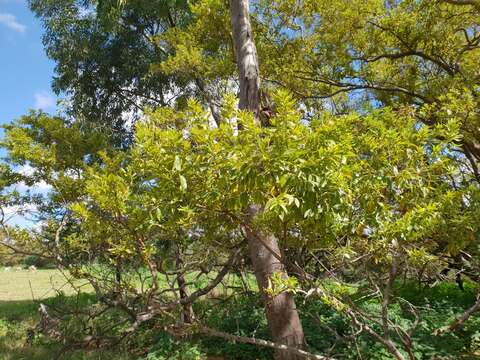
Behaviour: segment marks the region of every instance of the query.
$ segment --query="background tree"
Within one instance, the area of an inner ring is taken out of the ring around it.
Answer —
[[[188,80],[152,72],[151,68],[153,64],[163,61],[168,55],[168,51],[160,44],[155,43],[154,38],[168,29],[183,26],[190,16],[186,1],[130,1],[119,7],[116,2],[102,1],[86,1],[64,0],[60,1],[40,0],[30,0],[29,5],[33,12],[43,21],[46,32],[43,39],[47,55],[56,62],[55,75],[52,86],[55,92],[66,96],[65,111],[74,119],[100,128],[111,134],[111,138],[120,143],[127,141],[131,135],[131,125],[142,113],[145,106],[155,107],[170,104],[180,93],[193,94],[188,88]]]
[[[274,83],[285,87],[309,103],[322,103],[322,99],[332,99],[332,106],[343,112],[346,101],[356,107],[366,104],[376,107],[387,106],[400,107],[408,104],[416,111],[418,120],[428,125],[443,123],[447,117],[457,116],[461,120],[463,137],[459,144],[478,180],[478,164],[480,157],[478,142],[479,137],[478,96],[479,75],[477,63],[480,49],[479,22],[480,9],[473,2],[439,1],[342,1],[262,2],[257,6],[259,27],[264,35],[259,54],[269,72],[264,76]],[[341,94],[348,94],[347,99]]]

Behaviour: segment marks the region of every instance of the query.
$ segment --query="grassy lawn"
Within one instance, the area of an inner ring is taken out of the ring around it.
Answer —
[[[0,302],[7,301],[34,300],[39,300],[55,296],[58,291],[61,291],[67,295],[71,295],[75,291],[61,272],[57,270],[39,270],[35,271],[23,270],[14,270],[13,268],[8,271],[0,268]],[[85,285],[82,290],[86,291]],[[79,287],[82,283],[76,284]]]
[[[76,292],[61,272],[57,270],[39,270],[35,271],[8,269],[0,268],[0,360],[53,360],[61,350],[61,344],[53,345],[45,341],[38,341],[30,346],[26,346],[27,332],[38,323],[38,300],[49,304],[54,301],[59,291],[67,295],[72,295]],[[83,360],[106,360],[110,359],[123,360],[131,360],[129,356],[107,351],[85,352],[72,352],[60,359]],[[81,288],[82,292],[89,292],[90,288],[77,281],[74,286]]]
[[[44,360],[51,359],[57,349],[47,346],[36,345],[32,346],[25,346],[28,330],[36,325],[38,318],[37,305],[36,301],[43,301],[56,296],[59,291],[69,295],[73,294],[74,290],[62,273],[57,270],[41,270],[33,271],[12,268],[6,269],[0,267],[0,360]]]

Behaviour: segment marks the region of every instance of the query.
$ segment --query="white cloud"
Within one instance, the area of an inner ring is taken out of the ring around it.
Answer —
[[[32,194],[41,195],[46,195],[53,190],[52,186],[45,182],[42,180],[31,185],[27,185],[23,180],[7,188],[8,191],[16,191],[22,194],[29,192]],[[30,176],[34,175],[35,169],[30,166],[29,164],[16,168],[15,167],[15,171],[24,176]]]
[[[43,180],[28,187],[23,181],[13,186],[18,192],[23,193],[27,191],[33,191],[34,193],[43,194],[47,193],[52,190],[52,186],[48,184]],[[17,170],[19,173],[25,176],[33,176],[35,169],[28,164],[24,165]]]
[[[16,17],[12,14],[8,13],[0,13],[0,24],[2,24],[6,26],[10,29],[16,32],[23,33],[26,31],[26,26],[18,22]]]
[[[55,98],[51,95],[45,92],[39,92],[34,95],[35,99],[35,107],[40,109],[45,110],[54,106],[56,101],[55,102]]]
[[[2,209],[4,214],[4,223],[13,226],[17,225],[24,228],[31,228],[34,223],[33,221],[35,214],[38,210],[36,206],[31,204],[21,206],[12,206],[6,207]]]
[[[52,186],[47,183],[43,181],[38,182],[30,186],[27,186],[23,181],[18,183],[13,187],[13,188],[20,193],[24,193],[28,191],[30,191],[36,194],[43,194],[47,193],[52,190]]]

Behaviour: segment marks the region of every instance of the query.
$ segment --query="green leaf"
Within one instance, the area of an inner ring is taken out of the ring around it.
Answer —
[[[187,182],[186,178],[182,175],[179,175],[180,183],[180,188],[183,192],[184,191],[187,189]]]
[[[181,160],[179,156],[177,154],[175,157],[174,166],[174,170],[179,171],[181,171],[182,167],[181,164]]]

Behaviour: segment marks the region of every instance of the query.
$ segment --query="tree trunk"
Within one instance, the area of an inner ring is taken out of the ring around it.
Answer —
[[[179,293],[180,299],[187,299],[189,296],[186,280],[183,271],[182,273],[184,264],[182,258],[182,253],[179,246],[177,252],[176,266],[178,271],[180,271],[177,277],[177,282],[179,289]],[[183,306],[182,314],[182,322],[188,324],[192,324],[194,320],[194,314],[192,304],[193,303],[189,302],[181,305]]]
[[[263,208],[258,205],[250,205],[247,209],[247,215],[243,229],[247,237],[251,259],[255,272],[258,285],[264,301],[266,314],[270,332],[274,342],[285,344],[292,347],[303,348],[305,343],[303,330],[293,297],[290,293],[282,293],[276,296],[270,296],[265,290],[269,286],[271,275],[277,272],[286,277],[285,268],[281,261],[280,251],[277,238],[273,235],[255,229],[253,225],[254,219],[262,214]],[[260,127],[259,114],[259,89],[260,85],[259,68],[256,51],[249,19],[248,0],[230,0],[230,10],[234,43],[240,83],[239,108],[253,112],[257,123]],[[300,359],[298,355],[286,351],[276,350],[275,359],[280,360],[287,360]]]
[[[265,291],[269,286],[271,276],[275,273],[280,273],[283,278],[287,276],[283,263],[280,261],[281,257],[277,238],[273,235],[252,229],[253,219],[261,214],[262,210],[258,205],[250,205],[247,210],[248,214],[247,221],[247,225],[243,227],[247,237],[251,260],[253,265],[258,286],[261,292],[265,306],[265,310],[269,328],[272,338],[274,342],[283,344],[301,349],[304,348],[305,342],[303,329],[292,294],[285,292],[272,296]],[[303,359],[300,356],[286,351],[276,350],[275,359],[280,360],[284,360]]]
[[[194,314],[193,310],[192,305],[191,303],[187,303],[182,305],[183,309],[182,314],[182,321],[187,324],[192,324],[194,320]],[[180,299],[187,299],[189,295],[188,292],[184,275],[180,274],[177,279],[179,290]]]

